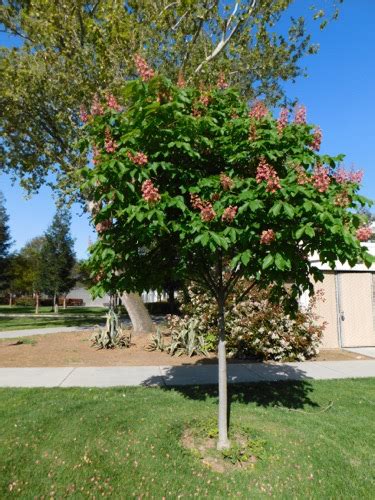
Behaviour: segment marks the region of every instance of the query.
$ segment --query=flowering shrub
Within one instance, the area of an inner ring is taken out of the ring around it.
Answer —
[[[228,355],[232,357],[239,357],[256,356],[262,359],[278,361],[301,361],[316,356],[319,351],[319,345],[325,325],[318,325],[318,318],[313,311],[316,301],[322,299],[319,293],[314,296],[307,310],[300,311],[293,317],[286,313],[280,305],[270,302],[268,291],[252,289],[251,293],[242,299],[241,297],[248,284],[242,280],[229,298],[227,306],[226,323]],[[205,340],[204,345],[207,351],[216,351],[217,327],[217,307],[208,294],[195,287],[188,287],[188,293],[190,301],[182,305],[182,316],[168,316],[168,332],[172,339],[178,338],[181,331],[194,331],[196,338]]]

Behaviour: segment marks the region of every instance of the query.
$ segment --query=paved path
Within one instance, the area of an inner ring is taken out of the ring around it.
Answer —
[[[0,331],[0,339],[5,338],[11,338],[32,336],[39,335],[54,334],[80,331],[91,330],[97,325],[92,324],[87,326],[57,327],[44,328],[34,329],[29,329],[9,331]],[[161,323],[165,320],[165,316],[155,315],[151,315],[152,321],[157,324]],[[126,326],[131,326],[130,318],[120,318],[122,323]],[[105,324],[102,317],[100,317],[97,324],[100,326],[104,326]],[[65,316],[60,316],[63,320]]]
[[[164,366],[75,367],[47,368],[0,368],[0,387],[102,387],[125,386],[164,386],[206,384],[217,384],[217,365],[190,365],[176,367]],[[229,364],[228,369],[228,379],[230,383],[286,380],[333,379],[367,377],[375,377],[375,360],[364,360],[362,361],[338,361],[266,364],[259,363]]]
[[[11,338],[32,336],[39,335],[54,334],[80,331],[91,330],[95,327],[92,324],[91,326],[61,327],[42,328],[36,329],[28,329],[22,330],[6,331],[0,332],[0,338]]]

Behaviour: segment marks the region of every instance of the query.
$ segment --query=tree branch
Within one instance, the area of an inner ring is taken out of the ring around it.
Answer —
[[[161,12],[159,17],[161,17],[164,13],[164,12],[168,10],[172,7],[177,5],[179,3],[177,2],[171,2],[171,3],[164,7],[162,11]]]
[[[245,290],[240,296],[237,300],[238,303],[240,303],[244,298],[251,290],[256,284],[256,283],[254,280],[249,287],[245,289]]]
[[[188,44],[188,49],[185,54],[183,58],[182,67],[182,69],[184,69],[190,57],[195,44],[202,30],[204,23],[207,19],[209,13],[217,4],[217,0],[216,0],[210,5],[206,5],[206,11],[204,15],[199,17],[199,21],[198,26],[189,45]]]
[[[227,21],[221,37],[220,41],[208,56],[198,66],[195,70],[196,74],[200,72],[203,66],[208,63],[220,54],[225,48],[233,36],[238,30],[249,18],[254,10],[258,0],[252,0],[250,7],[244,15],[240,17],[238,21],[227,36],[226,35],[228,29],[238,9],[239,2],[237,0],[232,12]]]

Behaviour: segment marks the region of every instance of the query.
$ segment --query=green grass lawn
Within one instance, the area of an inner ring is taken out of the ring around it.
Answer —
[[[101,307],[85,307],[68,307],[64,310],[61,306],[59,309],[59,314],[62,315],[87,315],[85,314],[101,316],[107,311],[107,308]],[[35,314],[35,307],[29,306],[12,306],[0,305],[0,314]],[[53,309],[49,306],[40,306],[40,314],[53,314]]]
[[[203,421],[216,417],[217,403],[215,388],[180,388],[173,390],[149,388],[77,389],[0,389],[0,418],[2,430],[0,434],[0,498],[18,497],[23,498],[61,498],[66,496],[99,498],[102,494],[119,498],[176,498],[180,497],[239,498],[257,498],[270,496],[287,499],[373,498],[375,465],[373,424],[375,420],[375,379],[266,383],[231,386],[231,425],[233,429],[238,423],[249,426],[253,436],[266,441],[263,458],[251,469],[231,471],[221,474],[208,469],[197,456],[182,447],[180,439],[184,429],[197,419]],[[330,400],[333,406],[323,412]]]
[[[33,329],[60,327],[83,326],[88,326],[105,323],[105,319],[97,316],[92,317],[88,316],[80,318],[62,317],[61,318],[57,317],[50,318],[36,317],[0,317],[0,331],[14,330]]]
[[[33,307],[21,306],[16,306],[12,307],[6,306],[0,306],[0,313],[7,316],[0,316],[0,331],[28,329],[33,329],[54,327],[87,326],[95,325],[99,323],[104,323],[104,318],[107,308],[97,307],[70,307],[66,309],[59,308],[59,314],[54,317],[44,316],[42,314],[51,314],[51,307],[41,307],[41,315],[35,316]],[[30,314],[30,316],[21,317],[11,316],[15,314]]]

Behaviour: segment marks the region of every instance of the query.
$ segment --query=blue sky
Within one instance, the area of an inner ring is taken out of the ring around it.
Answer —
[[[288,97],[296,98],[307,107],[309,121],[321,126],[323,133],[322,152],[333,154],[346,153],[345,167],[354,165],[356,169],[363,169],[365,173],[362,192],[366,196],[375,199],[375,175],[373,150],[375,146],[375,90],[375,32],[374,28],[375,8],[375,0],[346,0],[341,8],[338,21],[330,24],[324,31],[320,32],[316,24],[309,23],[313,33],[313,39],[320,44],[320,52],[316,55],[305,58],[304,62],[309,76],[285,85]],[[31,238],[42,234],[50,224],[55,208],[51,190],[43,187],[39,194],[27,200],[20,187],[12,184],[8,177],[0,173],[0,189],[6,197],[6,207],[10,217],[10,224],[12,236],[15,242],[14,249],[19,249]],[[78,258],[85,258],[89,240],[95,237],[87,218],[78,206],[73,206],[72,211],[72,223],[71,230],[74,240]],[[301,14],[300,10],[301,1],[297,1],[291,9],[291,14],[297,16]],[[9,40],[0,33],[0,44],[8,46]]]

